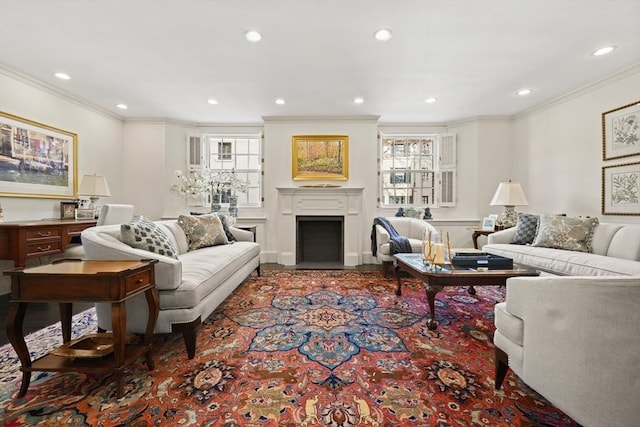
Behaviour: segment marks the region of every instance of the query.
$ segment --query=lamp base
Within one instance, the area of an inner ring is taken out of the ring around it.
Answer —
[[[504,228],[508,228],[513,227],[517,224],[518,216],[514,206],[505,206],[505,210],[502,214],[501,218]]]

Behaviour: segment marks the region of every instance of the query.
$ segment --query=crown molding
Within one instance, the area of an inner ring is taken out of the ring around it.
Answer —
[[[0,73],[10,78],[53,95],[66,101],[87,109],[112,119],[123,121],[123,117],[108,110],[100,107],[80,97],[75,96],[61,90],[53,86],[43,82],[29,75],[15,69],[9,66],[4,63],[0,63]]]
[[[277,122],[355,122],[378,123],[380,116],[378,115],[364,115],[360,116],[262,116],[264,123]]]
[[[513,120],[524,118],[546,109],[550,108],[577,98],[620,80],[634,75],[640,72],[640,62],[622,69],[615,73],[593,82],[546,102],[537,105],[531,108],[512,116]]]

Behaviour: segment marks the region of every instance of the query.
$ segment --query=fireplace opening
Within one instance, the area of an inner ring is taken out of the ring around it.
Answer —
[[[343,240],[344,232],[342,216],[296,216],[296,268],[342,268],[344,263],[344,244]]]

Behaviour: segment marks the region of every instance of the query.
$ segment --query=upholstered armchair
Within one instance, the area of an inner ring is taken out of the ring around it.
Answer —
[[[411,253],[421,253],[422,249],[422,239],[424,235],[431,231],[432,241],[438,243],[441,241],[440,234],[434,227],[427,222],[421,219],[405,217],[386,217],[386,219],[400,235],[407,238],[411,247]],[[382,265],[383,276],[387,277],[389,270],[393,265],[393,254],[390,242],[391,236],[382,225],[376,224],[372,234],[372,249],[377,259]]]
[[[495,305],[495,387],[500,389],[509,367],[525,383],[585,427],[596,426],[640,426],[640,335],[637,330],[640,323],[640,276],[581,277],[548,277],[512,278],[507,281],[505,301]]]

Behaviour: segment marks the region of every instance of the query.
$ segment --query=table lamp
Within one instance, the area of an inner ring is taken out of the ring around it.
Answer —
[[[496,191],[490,204],[493,205],[501,205],[505,207],[504,211],[501,218],[504,228],[512,227],[516,225],[518,217],[514,207],[519,206],[528,205],[528,202],[519,183],[515,183],[510,180],[507,182],[500,182]]]
[[[111,194],[105,177],[94,174],[92,175],[83,175],[78,191],[78,195],[88,196],[91,202],[90,209],[95,209],[97,200],[101,197],[109,197]]]

